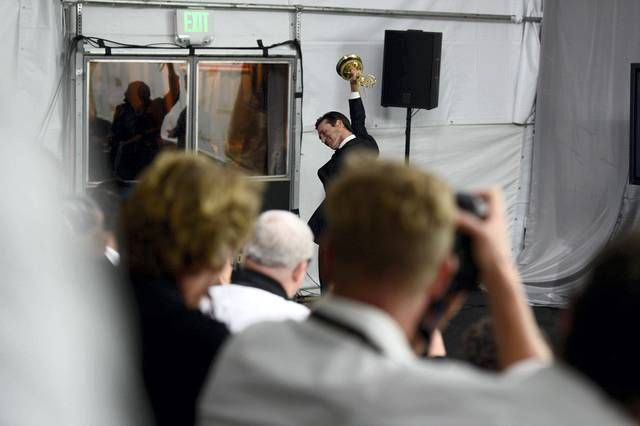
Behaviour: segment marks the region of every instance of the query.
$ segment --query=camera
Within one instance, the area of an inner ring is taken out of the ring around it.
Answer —
[[[477,289],[479,284],[478,277],[478,271],[474,261],[472,251],[472,242],[470,236],[458,230],[456,233],[454,243],[454,251],[459,261],[459,269],[450,284],[448,291],[449,295],[462,291],[471,291]],[[482,198],[466,193],[456,193],[456,203],[459,209],[466,211],[482,219],[487,216],[487,204]]]
[[[445,295],[437,300],[432,301],[428,311],[418,327],[418,332],[427,344],[430,342],[432,331],[443,314],[446,308],[446,300],[451,297],[463,291],[472,291],[478,288],[479,283],[478,278],[478,270],[474,262],[472,252],[472,241],[470,236],[457,229],[455,236],[454,243],[454,252],[458,258],[459,262],[459,268],[456,274],[452,279]],[[455,197],[457,206],[460,209],[468,212],[482,219],[486,218],[488,213],[488,207],[486,203],[482,198],[466,193],[457,193]]]

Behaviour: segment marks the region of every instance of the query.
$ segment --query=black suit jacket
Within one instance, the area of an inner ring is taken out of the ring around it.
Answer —
[[[140,276],[132,279],[139,308],[141,324],[142,350],[142,367],[145,384],[155,417],[157,426],[192,426],[195,422],[196,401],[216,354],[228,334],[226,326],[185,305],[175,283],[167,279],[146,280]]]
[[[374,138],[368,134],[365,124],[366,113],[361,98],[349,99],[351,126],[356,138],[349,141],[343,147],[336,150],[328,162],[323,165],[318,171],[318,175],[326,192],[329,185],[339,172],[346,157],[350,152],[361,150],[368,150],[377,154],[379,153],[379,148]],[[314,241],[319,244],[320,238],[326,227],[326,221],[324,213],[324,199],[311,217],[308,223],[314,235]]]

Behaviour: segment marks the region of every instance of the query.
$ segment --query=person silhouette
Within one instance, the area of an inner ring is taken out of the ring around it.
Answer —
[[[127,181],[136,179],[141,170],[151,163],[161,146],[160,131],[164,117],[176,103],[180,95],[179,78],[175,71],[172,63],[167,63],[169,90],[163,97],[151,99],[151,92],[149,87],[144,81],[132,81],[126,89],[123,103],[116,107],[112,124],[112,136],[111,159],[115,176],[119,179]]]

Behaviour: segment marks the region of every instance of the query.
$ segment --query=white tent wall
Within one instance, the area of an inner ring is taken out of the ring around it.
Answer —
[[[552,305],[565,303],[567,296],[584,278],[589,261],[611,237],[617,224],[622,234],[638,226],[638,196],[636,188],[628,186],[630,62],[640,62],[640,3],[633,0],[591,1],[577,0],[546,0],[540,78],[537,105],[536,131],[529,215],[524,249],[519,259],[521,272],[528,285],[530,299],[536,303]]]
[[[335,60],[346,53],[356,52],[365,59],[365,71],[382,76],[384,29],[416,29],[443,32],[443,40],[439,107],[430,111],[421,111],[414,117],[411,138],[411,164],[432,170],[446,178],[455,188],[467,190],[496,184],[505,190],[512,227],[514,250],[518,250],[521,243],[523,216],[526,210],[527,188],[522,186],[522,173],[528,174],[527,148],[532,136],[531,128],[514,125],[513,122],[526,123],[531,115],[535,92],[539,46],[538,24],[522,25],[434,20],[419,20],[378,17],[303,15],[301,39],[303,48],[305,79],[304,135],[302,145],[300,208],[302,217],[308,219],[325,194],[316,175],[317,170],[333,153],[319,142],[313,128],[316,118],[329,110],[347,110],[348,84],[335,75]],[[380,85],[363,93],[369,131],[378,139],[382,157],[402,159],[404,155],[405,109],[380,107]],[[529,10],[533,16],[541,16],[541,11],[538,4]],[[312,281],[317,283],[317,267],[311,270]],[[513,13],[508,7],[500,13]]]
[[[0,52],[5,61],[4,74],[0,82],[0,128],[3,134],[0,149],[0,197],[3,203],[0,215],[0,282],[0,396],[0,424],[25,425],[58,424],[71,425],[149,425],[143,393],[136,374],[131,350],[129,313],[113,286],[103,280],[92,267],[79,262],[62,219],[62,197],[67,191],[59,166],[66,140],[62,102],[52,103],[63,74],[63,32],[61,7],[58,1],[13,0],[0,2],[0,21],[3,41]]]
[[[12,0],[2,2],[0,8],[2,23],[2,50],[6,65],[3,77],[0,81],[0,91],[4,100],[0,105],[0,127],[8,144],[13,136],[19,136],[21,140],[41,140],[44,146],[61,158],[62,154],[62,110],[59,103],[52,108],[51,102],[62,74],[63,36],[61,6],[55,1]]]
[[[523,219],[527,209],[529,161],[528,152],[532,138],[532,126],[521,125],[531,122],[537,75],[540,24],[518,22],[522,16],[542,16],[541,0],[443,1],[378,1],[326,2],[323,6],[464,13],[489,13],[514,16],[513,22],[489,22],[449,19],[422,19],[403,17],[348,15],[329,13],[300,13],[298,22],[304,60],[304,89],[303,132],[299,208],[304,219],[308,218],[324,195],[315,171],[330,157],[331,152],[318,141],[313,126],[316,118],[328,109],[346,110],[348,85],[335,74],[335,63],[342,54],[354,52],[363,56],[366,69],[381,78],[384,29],[418,29],[443,32],[443,41],[439,107],[433,110],[418,112],[413,121],[411,159],[413,164],[435,171],[450,181],[455,188],[465,190],[496,184],[505,190],[514,239],[514,252],[520,250]],[[82,13],[82,34],[129,43],[143,44],[173,41],[174,27],[172,8],[115,5],[112,1],[101,5],[85,4]],[[269,44],[293,38],[296,34],[296,13],[288,11],[214,10],[215,46],[254,46],[258,38]],[[380,144],[382,157],[402,159],[404,149],[405,109],[380,107],[380,85],[363,93],[367,114],[367,125]],[[52,60],[58,66],[50,73],[45,66],[33,86],[34,92],[52,94],[56,83],[53,75],[60,72],[59,50]],[[75,126],[72,122],[64,133],[64,144],[51,146],[59,155],[72,145]],[[40,37],[60,42],[60,27],[41,28]],[[48,133],[62,128],[62,117],[59,113],[48,124]],[[60,3],[28,2],[36,8],[59,10]],[[72,112],[76,100],[67,98],[63,103]],[[313,269],[307,285],[312,287],[318,273]],[[260,1],[255,4],[283,4],[276,1]],[[287,49],[278,49],[275,53],[294,53]],[[39,106],[44,102],[39,99],[28,102]],[[30,117],[29,125],[32,129],[35,117]],[[318,7],[313,1],[301,3]]]

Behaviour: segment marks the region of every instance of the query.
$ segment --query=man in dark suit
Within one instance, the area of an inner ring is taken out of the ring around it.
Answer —
[[[351,75],[349,105],[351,121],[342,113],[335,111],[331,111],[318,118],[315,125],[320,140],[327,146],[335,151],[330,160],[317,171],[326,193],[328,186],[339,172],[348,153],[360,150],[366,150],[378,154],[379,148],[374,138],[368,134],[365,124],[366,114],[359,91],[360,84],[359,79],[361,71],[354,70]],[[322,293],[328,289],[328,284],[323,272],[324,254],[321,237],[326,227],[326,221],[324,211],[324,199],[311,217],[308,223],[314,235],[314,242],[319,245],[319,275]]]

